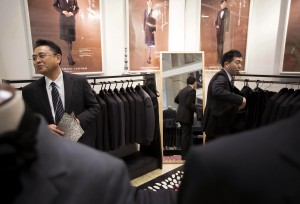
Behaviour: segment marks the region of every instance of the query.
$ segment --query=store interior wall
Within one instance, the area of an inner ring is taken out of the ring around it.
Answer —
[[[286,10],[287,1],[269,0],[251,0],[247,49],[246,64],[246,71],[250,74],[279,74],[279,69],[278,65],[282,48],[283,30],[285,22]],[[1,30],[0,35],[0,43],[1,47],[0,54],[0,80],[5,79],[31,79],[31,65],[29,60],[30,56],[28,45],[27,26],[24,12],[22,0],[0,0],[0,11],[2,15],[2,19],[0,23]],[[103,69],[105,75],[115,75],[122,74],[124,65],[124,49],[126,44],[126,40],[124,36],[119,34],[126,32],[124,17],[126,13],[125,1],[121,0],[117,0],[111,1],[107,0],[103,0],[101,4],[102,6],[102,23],[101,27],[103,32]],[[199,51],[200,27],[200,10],[201,0],[170,0],[169,4],[170,8],[169,25],[170,32],[169,41],[169,51]]]

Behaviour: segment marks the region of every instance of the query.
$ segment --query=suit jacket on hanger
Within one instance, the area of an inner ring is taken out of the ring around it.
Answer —
[[[143,138],[143,144],[149,144],[153,141],[155,128],[155,118],[152,100],[151,99],[149,95],[148,95],[146,91],[144,91],[140,85],[137,85],[135,89],[136,91],[140,96],[142,98],[145,111],[145,134]]]
[[[118,105],[117,103],[109,93],[105,93],[104,89],[103,91],[102,89],[99,94],[99,95],[105,102],[107,106],[108,118],[108,124],[110,143],[110,150],[114,150],[118,148],[119,146],[119,140],[120,132],[119,134],[120,128],[120,120],[118,119],[119,115],[118,109]]]
[[[134,89],[129,88],[127,89],[126,87],[126,90],[134,100],[135,101],[136,109],[136,114],[135,112],[136,118],[136,133],[135,142],[140,144],[143,143],[143,139],[145,135],[145,115],[145,108],[144,103],[142,99],[134,90]]]
[[[154,136],[153,140],[156,141],[159,139],[160,139],[160,135],[159,118],[159,108],[158,99],[156,99],[160,96],[159,95],[157,91],[155,93],[154,93],[147,85],[143,86],[143,89],[148,93],[151,98],[153,105],[154,112],[155,118],[155,127]]]
[[[125,121],[125,144],[130,144],[130,122],[131,124],[130,117],[130,110],[129,105],[130,105],[127,99],[120,93],[118,89],[115,88],[114,91],[115,94],[120,98],[123,103],[124,107]]]
[[[130,123],[130,135],[129,139],[130,143],[134,143],[135,142],[136,134],[136,107],[134,99],[132,98],[128,92],[127,93],[123,87],[122,89],[121,87],[120,92],[127,100],[129,104],[129,113],[130,119],[129,117]]]

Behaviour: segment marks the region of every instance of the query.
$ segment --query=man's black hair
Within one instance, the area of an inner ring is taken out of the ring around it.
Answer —
[[[57,54],[62,55],[62,53],[61,49],[58,45],[51,41],[50,40],[38,39],[35,44],[34,49],[40,46],[49,46],[51,50],[52,50],[54,54]]]
[[[223,55],[222,59],[222,63],[221,64],[223,68],[225,63],[226,62],[231,63],[235,57],[242,57],[242,55],[240,51],[236,50],[231,50],[227,52]]]
[[[190,85],[194,84],[196,80],[197,79],[193,76],[189,76],[187,79],[187,84]]]

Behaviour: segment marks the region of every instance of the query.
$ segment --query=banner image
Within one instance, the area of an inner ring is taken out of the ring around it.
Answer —
[[[205,52],[205,69],[210,70],[216,70],[220,69],[222,56],[224,53],[232,49],[238,50],[242,53],[245,64],[246,54],[247,35],[248,29],[248,22],[249,14],[250,0],[201,0],[201,29],[200,44],[201,42],[200,50]],[[242,69],[245,69],[244,65]]]
[[[24,3],[25,10],[28,15],[28,29],[30,45],[29,47],[31,52],[36,40],[41,39],[51,40],[60,46],[62,50],[63,56],[61,67],[63,71],[84,74],[93,74],[102,72],[101,32],[100,31],[100,0],[49,0],[45,1],[37,0],[27,0],[27,3]],[[33,70],[33,75],[35,74]]]
[[[300,0],[290,0],[289,12],[288,19],[287,29],[286,33],[285,46],[283,60],[282,72],[289,73],[300,73],[300,35],[299,37],[300,29],[300,15],[299,11],[300,7]]]
[[[128,26],[128,36],[129,58],[129,70],[132,71],[140,71],[138,72],[153,70],[160,70],[160,51],[167,51],[168,47],[169,19],[169,0],[127,0]]]

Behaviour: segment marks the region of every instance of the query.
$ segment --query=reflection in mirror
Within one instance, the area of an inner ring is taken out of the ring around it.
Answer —
[[[163,136],[164,158],[164,162],[168,163],[179,162],[181,161],[181,130],[180,123],[177,123],[176,119],[176,115],[178,107],[178,104],[174,102],[174,99],[180,90],[187,86],[187,78],[191,75],[195,77],[197,82],[196,89],[196,99],[195,103],[199,114],[194,113],[194,122],[192,128],[192,144],[202,144],[202,132],[201,125],[203,93],[202,88],[202,79],[203,57],[203,52],[189,53],[161,52],[162,79],[163,83],[162,85],[163,115]]]

